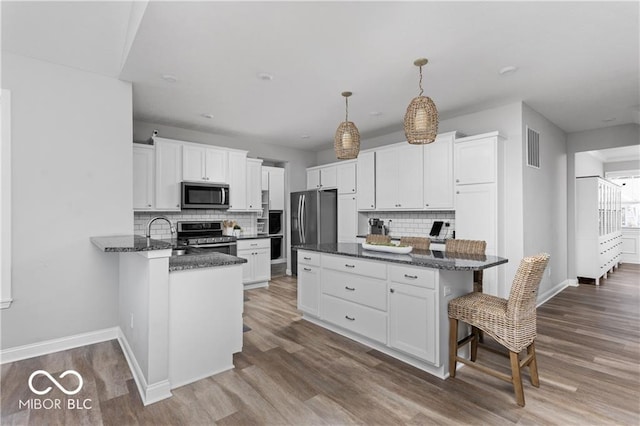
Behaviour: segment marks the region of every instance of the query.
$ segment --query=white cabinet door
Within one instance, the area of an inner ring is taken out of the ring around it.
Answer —
[[[337,238],[338,242],[356,242],[357,230],[357,198],[355,194],[342,194],[338,196],[338,203],[337,207],[338,215],[338,223]]]
[[[267,169],[263,167],[262,170],[262,182],[261,180],[262,187],[262,191],[268,191],[269,189],[269,174]]]
[[[271,274],[270,248],[262,248],[254,250],[253,261],[253,277],[254,281],[259,282],[269,281],[271,277],[270,272]]]
[[[336,166],[328,166],[320,169],[320,188],[324,189],[337,188],[338,184],[337,177],[337,170]]]
[[[253,282],[254,273],[253,272],[253,262],[254,258],[252,254],[254,252],[249,249],[244,249],[240,250],[237,250],[237,257],[239,257],[247,260],[247,262],[242,264],[242,283],[249,283]]]
[[[298,309],[308,314],[315,316],[319,316],[320,292],[320,268],[317,266],[313,266],[305,264],[299,264],[298,271]],[[299,250],[298,255],[299,260],[301,252],[300,252]]]
[[[497,141],[497,137],[489,137],[483,140],[477,140],[457,142],[454,143],[455,183],[459,185],[475,184],[496,182]]]
[[[415,145],[407,144],[400,147],[396,148],[398,153],[396,166],[397,170],[397,208],[402,210],[409,209],[421,209],[423,205],[422,199],[423,195],[423,158],[422,145]]]
[[[224,150],[211,148],[205,148],[205,174],[207,182],[224,183],[228,183],[227,178],[228,152]]]
[[[375,175],[376,209],[398,209],[397,195],[398,169],[397,170],[398,156],[398,151],[394,148],[381,149],[376,152],[375,167]]]
[[[156,146],[156,183],[155,181],[156,210],[171,211],[176,211],[180,210],[180,184],[182,180],[182,143],[156,138],[155,142]]]
[[[154,147],[146,145],[134,144],[133,149],[133,206],[134,210],[149,210],[153,209],[154,205],[153,195],[154,191]]]
[[[434,290],[393,282],[389,282],[389,289],[389,346],[428,362],[439,365],[438,348],[436,329],[436,295]]]
[[[275,167],[269,169],[269,210],[284,210],[285,203],[284,198],[284,169]]]
[[[455,197],[456,209],[456,238],[460,239],[483,240],[487,242],[487,251],[496,249],[497,245],[497,193],[495,184],[479,184],[477,185],[457,185]]]
[[[441,138],[437,138],[433,143],[425,145],[423,149],[424,177],[424,193],[423,200],[425,209],[442,210],[453,210],[454,206],[453,160],[453,136],[449,136]]]
[[[205,149],[185,144],[183,147],[183,181],[191,181],[206,182],[205,161]]]
[[[316,189],[320,188],[320,169],[310,169],[312,170],[307,170],[307,189]]]
[[[375,209],[375,152],[367,152],[360,154],[357,160],[357,165],[356,169],[357,175],[356,181],[357,185],[357,210],[371,210]]]
[[[336,165],[338,194],[351,194],[356,193],[356,161],[347,163]]]
[[[229,189],[229,194],[230,198],[229,203],[229,210],[247,210],[247,165],[246,152],[232,151],[228,153],[229,171],[228,179]]]
[[[247,210],[253,210],[260,211],[262,207],[261,204],[262,178],[262,160],[248,159],[247,162],[247,173],[246,177],[247,183]],[[267,186],[268,184],[268,171],[267,173]]]

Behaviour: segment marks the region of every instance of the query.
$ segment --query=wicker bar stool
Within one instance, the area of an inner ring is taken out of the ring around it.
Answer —
[[[486,248],[486,242],[481,240],[446,239],[445,244],[445,251],[453,253],[483,254],[485,254]],[[483,271],[473,271],[473,286],[474,292],[483,292]]]
[[[481,293],[474,292],[451,300],[448,305],[448,313],[450,326],[449,335],[449,377],[455,377],[456,365],[458,361],[513,384],[517,403],[520,407],[525,405],[521,373],[523,367],[529,366],[531,383],[534,387],[539,387],[539,381],[534,342],[536,335],[536,298],[539,285],[550,256],[545,253],[523,258],[515,275],[509,298],[505,299]],[[512,372],[510,376],[476,363],[478,336],[475,332],[458,342],[458,324],[459,320],[483,331],[509,350],[509,354]],[[458,356],[458,349],[471,342],[470,360]],[[519,353],[526,348],[527,354],[521,362],[519,359]]]
[[[389,235],[373,234],[368,234],[366,237],[366,243],[371,244],[371,243],[376,244],[386,244],[391,242],[391,238]]]
[[[412,237],[402,236],[400,240],[400,245],[411,246],[415,249],[422,250],[429,250],[430,244],[430,239],[426,237]]]

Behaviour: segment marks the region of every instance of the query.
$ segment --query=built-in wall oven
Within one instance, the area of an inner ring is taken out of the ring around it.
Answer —
[[[237,239],[232,236],[227,236],[223,235],[223,226],[222,221],[191,221],[187,222],[177,222],[177,246],[188,248],[188,252],[193,254],[217,252],[237,256]]]

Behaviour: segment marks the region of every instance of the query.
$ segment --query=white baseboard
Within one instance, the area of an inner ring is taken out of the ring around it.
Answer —
[[[106,341],[117,339],[119,334],[119,327],[115,327],[106,329],[54,339],[26,345],[11,348],[0,351],[0,364],[17,361],[30,358],[49,354],[74,348]]]
[[[569,286],[575,287],[579,286],[577,280],[573,279],[567,279],[562,282],[558,284],[550,289],[539,295],[537,303],[537,307],[541,306],[556,295]]]
[[[138,391],[144,406],[163,400],[172,396],[171,390],[171,386],[168,380],[165,380],[149,385],[146,380],[131,348],[129,345],[125,335],[118,326],[118,334],[117,338],[124,354],[137,387]]]

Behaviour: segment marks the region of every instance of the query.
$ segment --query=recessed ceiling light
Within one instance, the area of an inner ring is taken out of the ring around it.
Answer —
[[[309,139],[310,137],[310,135],[306,134],[304,134],[300,136],[302,139]]]
[[[212,119],[214,117],[213,114],[209,113],[202,113],[201,116],[208,119]]]
[[[505,66],[499,70],[499,74],[501,75],[505,75],[510,74],[515,72],[518,68],[514,66]]]
[[[601,120],[604,122],[612,122],[616,120],[616,118],[614,117],[610,117],[605,119]]]
[[[169,74],[163,74],[161,78],[167,82],[173,83],[177,82],[177,77],[173,75]]]
[[[382,112],[378,111],[371,111],[369,114],[372,116],[381,116],[382,114]]]
[[[274,76],[271,74],[265,72],[261,72],[257,74],[257,78],[264,81],[269,81],[273,80]]]

